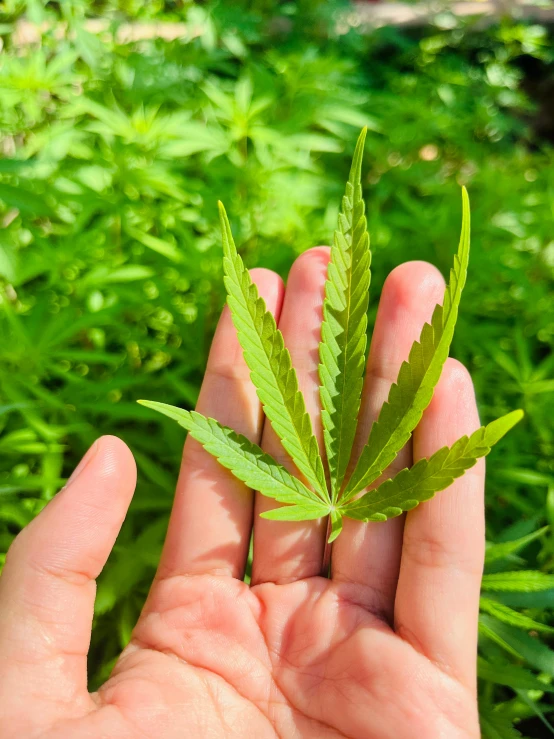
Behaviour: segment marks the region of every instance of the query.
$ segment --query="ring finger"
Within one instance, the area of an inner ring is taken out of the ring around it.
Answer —
[[[419,336],[424,323],[430,320],[435,305],[442,300],[445,282],[437,269],[425,262],[409,262],[398,267],[390,273],[383,288],[371,344],[363,393],[357,437],[358,453],[367,441],[372,424],[377,418],[382,405],[387,399],[391,384],[395,382],[402,362],[407,359],[412,344]],[[346,518],[343,532],[334,545],[332,559],[332,576],[335,581],[351,583],[361,586],[361,600],[367,608],[392,622],[402,545],[403,517],[380,523],[362,523]],[[399,469],[411,465],[411,444],[407,444],[383,476],[390,477]]]

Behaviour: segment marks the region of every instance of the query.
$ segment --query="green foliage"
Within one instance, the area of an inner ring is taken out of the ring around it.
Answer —
[[[515,729],[510,718],[495,711],[492,708],[480,706],[480,719],[482,735],[486,739],[517,739],[521,736],[520,732]]]
[[[314,490],[310,497],[307,487],[295,488],[290,480],[285,490],[275,488],[275,477],[284,478],[285,470],[251,443],[211,419],[162,404],[140,402],[175,419],[238,478],[266,495],[292,505],[292,510],[271,511],[264,516],[277,520],[306,520],[331,515],[331,543],[341,534],[343,516],[362,521],[385,521],[415,507],[446,488],[485,455],[524,415],[520,410],[508,414],[417,463],[356,500],[351,497],[382,473],[408,439],[431,399],[451,342],[469,259],[469,199],[463,189],[463,220],[460,244],[443,304],[435,307],[432,323],[425,325],[419,342],[414,343],[370,436],[343,494],[340,487],[351,457],[355,433],[345,431],[349,422],[355,429],[363,380],[365,339],[353,321],[360,320],[359,305],[365,320],[369,287],[369,239],[366,231],[361,182],[361,164],[366,133],[365,128],[358,139],[339,222],[339,228],[326,285],[320,356],[320,376],[327,446],[332,452],[327,462],[332,488],[328,491],[323,464],[288,350],[272,316],[253,283],[237,251],[225,210],[220,202],[220,212],[227,300],[245,359],[265,413],[282,444]],[[520,589],[525,578],[535,584],[533,589],[545,589],[554,583],[554,578],[540,573],[513,573],[488,576],[490,589]],[[266,483],[268,467],[275,470]],[[264,476],[260,487],[254,482]]]
[[[539,632],[554,633],[554,629],[510,608],[504,604],[482,597],[480,600],[480,609],[484,612],[494,616],[500,621],[524,629],[528,631],[533,630]],[[512,575],[521,573],[509,573]],[[485,591],[488,588],[484,587]]]
[[[483,589],[493,591],[506,591],[533,592],[551,589],[554,587],[554,575],[550,575],[540,572],[539,571],[523,571],[494,574],[485,574],[483,577]]]
[[[390,268],[417,255],[448,272],[459,185],[471,186],[473,257],[451,352],[472,371],[484,424],[518,406],[527,416],[493,451],[487,475],[487,537],[496,558],[487,565],[487,573],[523,570],[554,572],[553,514],[554,466],[554,249],[552,245],[553,158],[551,145],[537,137],[538,123],[550,120],[544,97],[531,101],[528,94],[552,79],[552,38],[547,26],[506,21],[485,30],[454,20],[420,29],[382,28],[365,36],[336,18],[338,3],[307,0],[297,3],[242,2],[210,4],[113,0],[49,3],[9,0],[1,6],[0,119],[3,158],[0,166],[0,561],[14,536],[61,486],[90,442],[101,432],[118,434],[131,445],[139,466],[139,482],[132,507],[113,554],[101,578],[89,663],[92,686],[104,678],[125,640],[147,592],[160,551],[181,454],[182,433],[175,423],[133,403],[136,397],[151,397],[194,408],[212,332],[223,301],[216,198],[230,204],[237,247],[248,268],[262,263],[285,275],[295,255],[317,243],[327,243],[336,222],[355,130],[368,125],[365,160],[367,216],[375,259],[371,292],[377,295]],[[535,711],[516,691],[489,676],[480,678],[484,706],[531,738],[545,735]],[[553,589],[536,592],[488,592],[486,596],[552,627]],[[156,38],[131,41],[117,35],[127,22],[188,21],[196,33],[171,41]],[[26,46],[17,41],[16,22],[23,16],[42,25],[38,44]],[[501,660],[539,670],[505,641]],[[85,18],[108,18],[113,30],[99,35],[84,28]],[[495,644],[482,633],[480,651],[489,659]],[[551,698],[540,698],[540,711],[551,711]],[[60,38],[58,21],[67,22],[70,33]],[[376,300],[370,301],[369,326],[374,321]]]
[[[515,554],[532,542],[541,537],[548,531],[548,527],[544,527],[518,539],[504,542],[495,543],[487,542],[485,557],[485,564],[490,565],[495,562],[509,557]]]
[[[554,691],[554,687],[544,680],[540,680],[536,677],[528,670],[505,661],[488,661],[481,657],[478,657],[477,664],[478,674],[482,679],[489,680],[498,684],[510,687],[516,690],[532,690],[546,692],[550,692]]]

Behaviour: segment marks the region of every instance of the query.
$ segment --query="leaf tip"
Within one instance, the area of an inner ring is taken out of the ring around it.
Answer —
[[[508,430],[512,428],[523,419],[525,413],[523,409],[517,409],[507,414],[503,418],[505,424],[508,428]]]
[[[513,420],[514,425],[518,423],[524,418],[525,414],[524,410],[522,409],[517,409],[512,412],[512,414],[514,418],[514,422]]]
[[[465,219],[466,217],[469,221],[470,207],[470,201],[468,191],[466,187],[462,185],[462,208]]]
[[[361,131],[358,138],[355,149],[350,170],[349,181],[353,183],[359,182],[361,178],[361,172],[363,156],[363,153],[367,131],[367,125]]]
[[[224,256],[231,257],[236,251],[233,239],[231,228],[225,208],[222,201],[218,200],[218,207],[220,219],[220,225],[222,237]]]
[[[515,425],[521,421],[524,416],[524,411],[521,409],[517,409],[499,418],[492,422],[486,427],[489,446],[491,447],[495,444],[512,429]]]
[[[221,226],[223,233],[225,233],[225,227],[228,221],[227,214],[224,206],[221,200],[218,200],[218,209],[220,218]]]
[[[162,412],[164,411],[160,411],[160,407],[164,407],[166,404],[161,403],[154,401],[142,399],[135,401],[140,405],[156,411]]]
[[[332,544],[338,537],[341,532],[342,529],[340,529],[332,531],[327,540],[328,544]]]

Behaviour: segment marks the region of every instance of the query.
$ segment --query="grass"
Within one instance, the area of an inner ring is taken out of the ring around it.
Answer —
[[[340,200],[358,128],[369,126],[364,167],[368,222],[375,254],[372,296],[378,295],[388,270],[417,254],[447,272],[459,222],[459,185],[467,184],[472,200],[472,262],[452,352],[473,371],[483,423],[519,406],[527,417],[492,453],[487,486],[488,539],[498,544],[524,537],[554,522],[554,243],[552,234],[554,179],[552,147],[533,132],[534,103],[525,96],[522,72],[529,60],[552,76],[552,45],[546,29],[515,23],[478,31],[468,26],[402,31],[383,29],[369,36],[335,34],[332,3],[303,2],[272,11],[273,3],[198,5],[87,3],[72,3],[70,8],[11,2],[3,3],[0,115],[4,156],[0,166],[0,552],[53,495],[98,433],[116,433],[128,442],[137,458],[140,480],[131,512],[99,585],[90,662],[91,685],[102,680],[129,634],[154,572],[169,513],[182,444],[181,430],[133,402],[142,396],[193,408],[217,317],[223,302],[217,198],[228,204],[237,245],[248,266],[265,265],[285,275],[296,254],[317,243],[330,243]],[[487,725],[514,719],[525,736],[540,736],[552,706],[548,693],[514,691],[488,668],[480,690]],[[532,669],[548,682],[554,678],[554,661],[548,633],[538,638],[484,613],[483,644],[488,661],[500,659]],[[191,42],[154,40],[124,44],[85,32],[82,19],[96,15],[118,19],[192,20],[202,33]],[[491,570],[554,570],[554,542],[550,527],[513,553],[492,562]],[[14,21],[24,12],[33,20],[67,21],[73,32],[58,41],[53,28],[44,31],[39,49],[13,44]],[[497,599],[540,622],[552,625],[553,590],[499,595]],[[495,654],[500,639],[512,643],[512,653]],[[377,306],[370,300],[370,324]]]

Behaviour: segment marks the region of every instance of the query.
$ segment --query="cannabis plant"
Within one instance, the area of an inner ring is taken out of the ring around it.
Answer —
[[[138,401],[176,420],[224,466],[249,487],[285,505],[261,514],[265,518],[284,521],[298,521],[330,517],[330,543],[340,534],[344,516],[361,521],[385,521],[417,506],[448,486],[490,451],[492,446],[523,417],[522,410],[513,411],[402,471],[370,490],[409,439],[431,399],[450,349],[468,266],[470,238],[469,200],[465,188],[462,192],[463,214],[460,242],[442,304],[435,307],[430,323],[423,326],[419,340],[414,343],[404,362],[357,461],[351,460],[363,385],[371,257],[361,182],[361,172],[365,134],[363,129],[357,143],[334,238],[325,289],[321,332],[319,373],[325,455],[321,453],[284,339],[238,254],[223,204],[219,205],[223,241],[225,282],[228,303],[244,356],[266,416],[293,461],[299,474],[293,475],[258,446],[212,418],[158,402]]]

